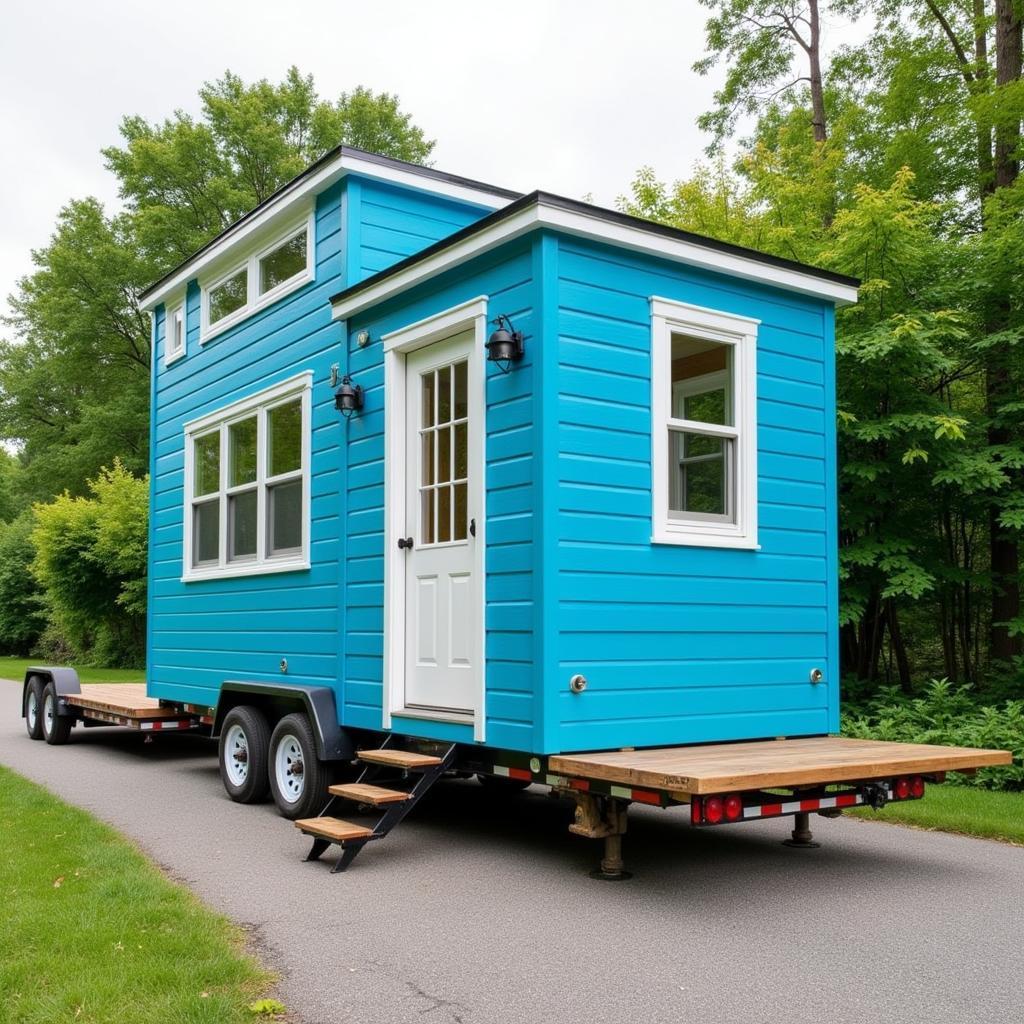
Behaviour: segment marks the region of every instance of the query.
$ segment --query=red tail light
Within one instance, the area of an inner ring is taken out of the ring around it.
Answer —
[[[913,798],[919,798],[923,797],[925,790],[925,780],[920,776],[914,776],[910,782],[910,793]]]
[[[909,797],[911,790],[910,780],[906,778],[900,778],[895,781],[894,788],[895,797],[899,800],[904,800]]]
[[[723,817],[724,811],[723,801],[721,797],[715,796],[706,800],[704,808],[704,813],[706,821],[710,824],[715,824],[721,822]]]
[[[741,797],[735,794],[726,797],[724,801],[724,811],[726,819],[730,821],[735,821],[742,817],[743,809],[743,802]]]
[[[703,810],[701,797],[694,797],[691,801],[691,824],[698,825],[702,823],[703,817],[702,810]]]

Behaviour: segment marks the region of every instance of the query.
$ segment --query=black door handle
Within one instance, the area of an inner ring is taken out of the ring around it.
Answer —
[[[469,532],[471,536],[476,537],[476,529],[475,518],[471,518],[469,526]]]
[[[414,545],[413,539],[411,536],[406,538],[399,538],[398,543],[399,549],[412,549]]]

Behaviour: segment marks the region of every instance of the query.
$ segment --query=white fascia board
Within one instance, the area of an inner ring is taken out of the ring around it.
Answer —
[[[857,302],[857,288],[794,269],[761,262],[756,259],[703,246],[685,239],[673,238],[637,227],[611,222],[606,219],[539,202],[515,215],[399,272],[386,277],[378,284],[332,303],[333,319],[346,319],[450,268],[515,239],[535,227],[548,227],[571,235],[621,247],[716,272],[847,305]]]
[[[284,224],[294,213],[295,207],[303,198],[315,196],[348,174],[355,174],[486,207],[502,208],[514,200],[508,196],[457,182],[450,182],[430,176],[364,159],[343,152],[315,173],[298,181],[290,188],[283,192],[263,211],[228,232],[211,248],[187,263],[150,294],[140,308],[144,311],[151,311],[172,293],[184,287],[188,281],[203,275],[211,266],[230,258],[230,251],[243,247],[245,240],[271,232],[274,227]]]

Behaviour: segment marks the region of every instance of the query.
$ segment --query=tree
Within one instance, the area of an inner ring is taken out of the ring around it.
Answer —
[[[87,481],[117,457],[130,472],[140,474],[147,468],[150,343],[149,318],[139,310],[136,294],[282,185],[323,152],[342,142],[411,161],[425,162],[433,147],[393,95],[357,88],[332,100],[319,99],[312,79],[291,68],[280,85],[263,80],[249,85],[231,72],[200,90],[201,114],[194,118],[180,111],[158,125],[130,115],[121,124],[122,145],[103,150],[107,166],[117,178],[124,209],[110,215],[95,198],[71,200],[60,213],[50,244],[33,253],[34,272],[22,280],[10,301],[14,313],[6,322],[15,336],[0,343],[0,438],[19,448],[25,497],[40,500],[67,489],[73,496],[87,493]]]

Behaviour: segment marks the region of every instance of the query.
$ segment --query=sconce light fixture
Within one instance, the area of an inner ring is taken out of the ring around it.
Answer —
[[[363,408],[363,390],[361,386],[352,384],[350,376],[345,375],[335,393],[335,407],[347,419]]]
[[[509,373],[512,362],[517,362],[524,357],[524,335],[515,329],[510,319],[507,315],[502,314],[492,321],[496,326],[496,330],[491,334],[486,344],[488,362],[496,363],[502,373]]]

